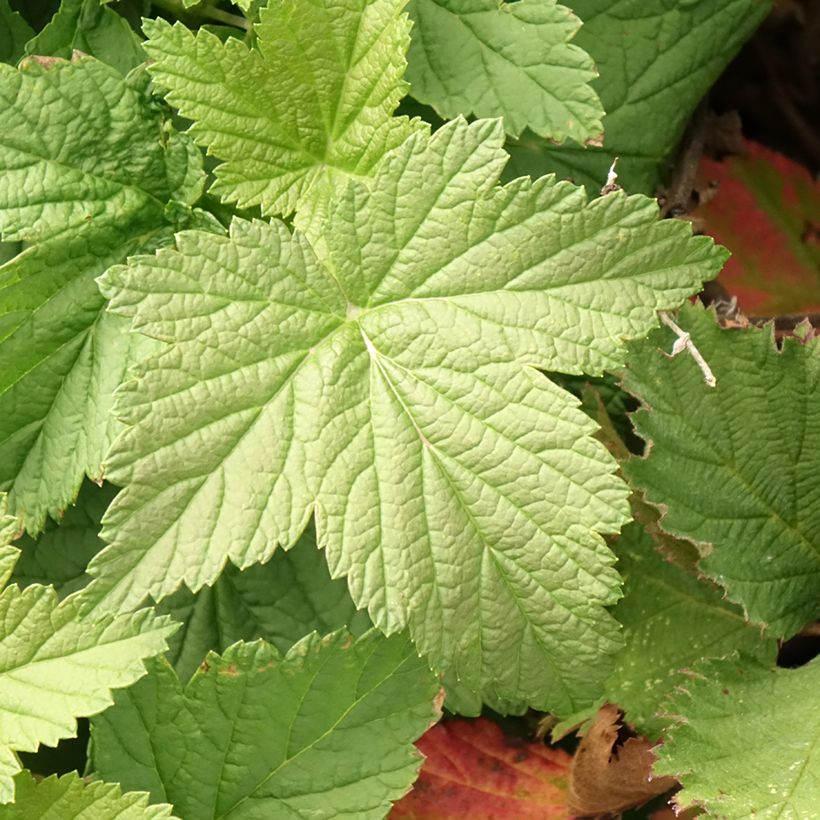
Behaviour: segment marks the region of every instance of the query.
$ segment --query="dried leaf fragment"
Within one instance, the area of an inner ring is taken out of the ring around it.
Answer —
[[[623,713],[616,705],[605,704],[599,711],[573,757],[570,773],[569,804],[571,813],[582,816],[619,812],[642,804],[675,786],[677,781],[672,777],[652,778],[651,771],[655,758],[650,741],[643,737],[634,735],[622,721]]]

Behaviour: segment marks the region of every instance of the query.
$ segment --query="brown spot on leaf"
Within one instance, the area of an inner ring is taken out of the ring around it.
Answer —
[[[67,63],[68,61],[63,58],[43,55],[30,55],[21,60],[19,67],[23,70],[32,65],[39,65],[47,69],[49,69],[60,63]]]

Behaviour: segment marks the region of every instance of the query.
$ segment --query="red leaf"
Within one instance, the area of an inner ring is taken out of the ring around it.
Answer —
[[[481,718],[471,721],[459,719],[436,725],[415,744],[426,756],[419,778],[412,791],[395,805],[390,816],[391,820],[452,820],[466,818],[473,820],[547,820],[568,818],[567,795],[570,756],[563,751],[549,748],[542,743],[530,743],[506,737],[500,727],[490,720]]]
[[[699,173],[700,181],[715,181],[720,184],[714,197],[699,207],[695,214],[703,223],[705,231],[730,250],[732,255],[719,279],[729,293],[737,297],[740,309],[748,315],[777,315],[820,312],[820,188],[805,168],[782,155],[755,143],[746,141],[747,155],[721,161],[703,160]]]

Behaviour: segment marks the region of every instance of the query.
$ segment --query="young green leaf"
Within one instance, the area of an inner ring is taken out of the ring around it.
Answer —
[[[601,76],[590,83],[601,99],[604,110],[605,147],[554,146],[532,134],[524,134],[520,143],[510,143],[511,174],[539,175],[552,171],[598,192],[606,179],[607,170],[614,157],[618,157],[619,182],[630,192],[654,193],[665,161],[676,147],[693,112],[712,84],[770,11],[771,0],[705,0],[671,3],[667,0],[573,0],[572,11],[584,22],[573,43],[590,54]]]
[[[685,354],[671,359],[658,347],[670,350],[674,336],[665,328],[632,348],[623,385],[646,405],[633,419],[637,432],[651,444],[648,456],[625,463],[625,474],[645,491],[648,501],[664,506],[663,529],[702,544],[701,570],[725,588],[730,599],[742,604],[750,619],[768,626],[772,637],[789,636],[820,614],[820,484],[815,480],[820,470],[820,341],[803,344],[795,339],[784,340],[782,352],[775,347],[772,327],[742,331],[723,331],[705,309],[686,305],[681,312],[680,324],[688,332],[718,379],[716,388],[707,387],[695,362]]]
[[[683,719],[660,748],[655,773],[674,775],[684,786],[674,799],[680,807],[695,804],[704,808],[709,816],[738,820],[742,818],[792,818],[802,820],[817,817],[820,803],[820,712],[815,704],[820,685],[820,658],[798,669],[770,669],[750,659],[717,661],[704,666],[669,705],[669,710]]]
[[[144,77],[126,81],[113,69],[88,57],[71,61],[28,58],[18,70],[0,65],[0,103],[4,119],[0,140],[0,229],[5,239],[26,242],[26,249],[0,269],[0,490],[9,490],[9,503],[33,535],[41,529],[48,515],[56,518],[75,497],[84,475],[101,478],[103,457],[118,427],[110,412],[113,394],[136,351],[146,352],[145,341],[129,335],[123,319],[101,312],[104,303],[94,279],[110,265],[140,250],[149,250],[170,237],[173,227],[165,208],[174,199],[189,205],[199,196],[204,178],[200,158],[186,139],[169,132],[147,96]]]
[[[62,0],[60,7],[49,24],[26,44],[25,54],[30,55],[46,55],[70,59],[75,49],[92,56],[114,67],[124,75],[147,59],[140,43],[140,39],[123,17],[104,5],[105,0]]]
[[[538,135],[559,142],[569,138],[581,143],[602,137],[602,106],[588,82],[597,75],[591,57],[571,42],[581,23],[569,9],[552,0],[521,0],[515,3],[479,0],[412,0],[408,8],[413,24],[407,74],[413,97],[432,106],[444,118],[473,114],[482,117],[503,116],[506,131],[517,137],[527,126]]]
[[[282,658],[276,649],[262,641],[231,646],[221,658],[212,653],[184,689],[168,664],[156,662],[150,676],[117,697],[116,705],[92,721],[92,766],[105,779],[119,782],[127,789],[149,790],[154,801],[172,803],[177,814],[187,820],[210,820],[215,817],[383,817],[391,802],[405,793],[415,778],[422,759],[411,744],[439,717],[437,681],[405,637],[383,638],[374,629],[356,641],[344,630],[324,638],[309,635]]]
[[[21,15],[17,12],[12,10],[9,4],[9,0],[0,0],[0,62],[14,64],[23,55],[25,44],[35,33]]]
[[[164,651],[166,638],[175,628],[167,618],[157,619],[148,609],[122,617],[106,617],[94,623],[80,621],[76,596],[59,604],[54,588],[33,585],[22,591],[14,584],[4,588],[0,594],[0,803],[10,802],[14,793],[13,777],[20,767],[13,751],[34,751],[41,743],[53,745],[61,738],[73,736],[76,730],[75,717],[90,715],[103,710],[112,702],[111,689],[129,685],[145,673],[144,659]],[[5,516],[5,497],[0,510],[0,534],[4,539],[0,547],[0,577],[7,577],[17,552],[5,544],[15,528],[15,519]]]
[[[368,175],[385,152],[399,144],[414,127],[405,119],[391,116],[408,86],[402,81],[410,24],[401,10],[406,0],[285,0],[264,7],[254,28],[259,49],[251,49],[232,37],[223,43],[207,30],[194,34],[181,24],[172,26],[162,20],[145,21],[144,29],[150,40],[144,46],[153,61],[149,68],[157,83],[168,90],[168,100],[194,123],[190,131],[196,140],[224,163],[216,168],[216,181],[211,191],[242,207],[261,205],[263,214],[289,214],[312,188],[314,193],[338,177]]]
[[[148,794],[133,792],[122,794],[118,785],[99,782],[85,783],[74,771],[61,777],[53,776],[38,781],[26,770],[15,777],[15,800],[13,804],[0,805],[0,820],[173,820],[170,805],[148,805]]]
[[[168,614],[184,626],[170,638],[167,656],[182,681],[188,680],[209,651],[224,652],[232,643],[263,638],[283,653],[312,630],[324,634],[346,626],[355,636],[364,633],[371,625],[365,612],[357,611],[343,580],[331,580],[324,556],[317,546],[314,529],[311,525],[289,551],[278,550],[267,563],[253,565],[242,571],[229,564],[213,585],[194,593],[182,588],[159,604],[157,611]]]
[[[452,122],[433,135],[415,134],[384,161],[371,184],[352,180],[327,219],[323,265],[302,236],[277,223],[234,221],[229,238],[193,233],[179,234],[178,247],[112,270],[101,280],[115,311],[135,316],[135,330],[174,343],[140,367],[140,380],[122,388],[121,413],[129,427],[111,457],[112,480],[127,488],[112,505],[103,536],[113,544],[93,559],[91,596],[104,611],[132,607],[148,592],[158,600],[183,581],[193,590],[213,581],[228,558],[241,567],[270,557],[277,543],[294,544],[315,507],[318,537],[335,577],[346,574],[354,600],[388,633],[408,626],[419,648],[478,692],[563,710],[594,697],[607,654],[618,645],[615,625],[603,608],[617,597],[618,579],[600,533],[617,530],[628,515],[625,489],[577,402],[535,369],[599,372],[622,361],[624,338],[643,334],[656,322],[655,309],[672,307],[714,273],[724,255],[682,223],[657,221],[657,206],[651,200],[615,195],[587,203],[582,190],[547,179],[494,186],[505,159],[498,121]]]

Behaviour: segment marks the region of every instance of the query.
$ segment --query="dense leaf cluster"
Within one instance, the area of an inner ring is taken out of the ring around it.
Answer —
[[[579,0],[569,9],[552,0],[496,4],[487,0],[283,0],[223,3],[63,0],[53,17],[0,0],[0,491],[5,492],[0,552],[0,817],[383,817],[417,777],[420,757],[411,745],[447,708],[456,713],[550,711],[568,732],[609,700],[642,732],[668,741],[659,770],[683,780],[679,803],[695,802],[728,816],[808,816],[813,786],[793,772],[811,764],[816,720],[785,753],[776,746],[780,703],[817,689],[818,663],[794,673],[773,670],[775,645],[817,617],[820,579],[818,344],[809,334],[776,347],[771,330],[725,330],[705,310],[686,305],[678,316],[718,378],[713,390],[690,356],[667,357],[675,336],[658,326],[658,311],[675,311],[718,272],[727,254],[681,220],[661,220],[653,193],[701,96],[767,11],[766,2]],[[83,716],[92,716],[87,782],[72,775],[35,780],[18,755],[73,735]],[[593,387],[580,400],[566,388],[603,376],[620,372],[623,387],[643,404],[633,421],[648,454],[630,457]],[[749,714],[769,714],[773,761],[790,753],[788,774],[774,770],[765,785],[735,776],[729,761],[749,755]],[[719,732],[722,765],[715,770],[697,744]],[[616,154],[624,190],[598,195]]]

